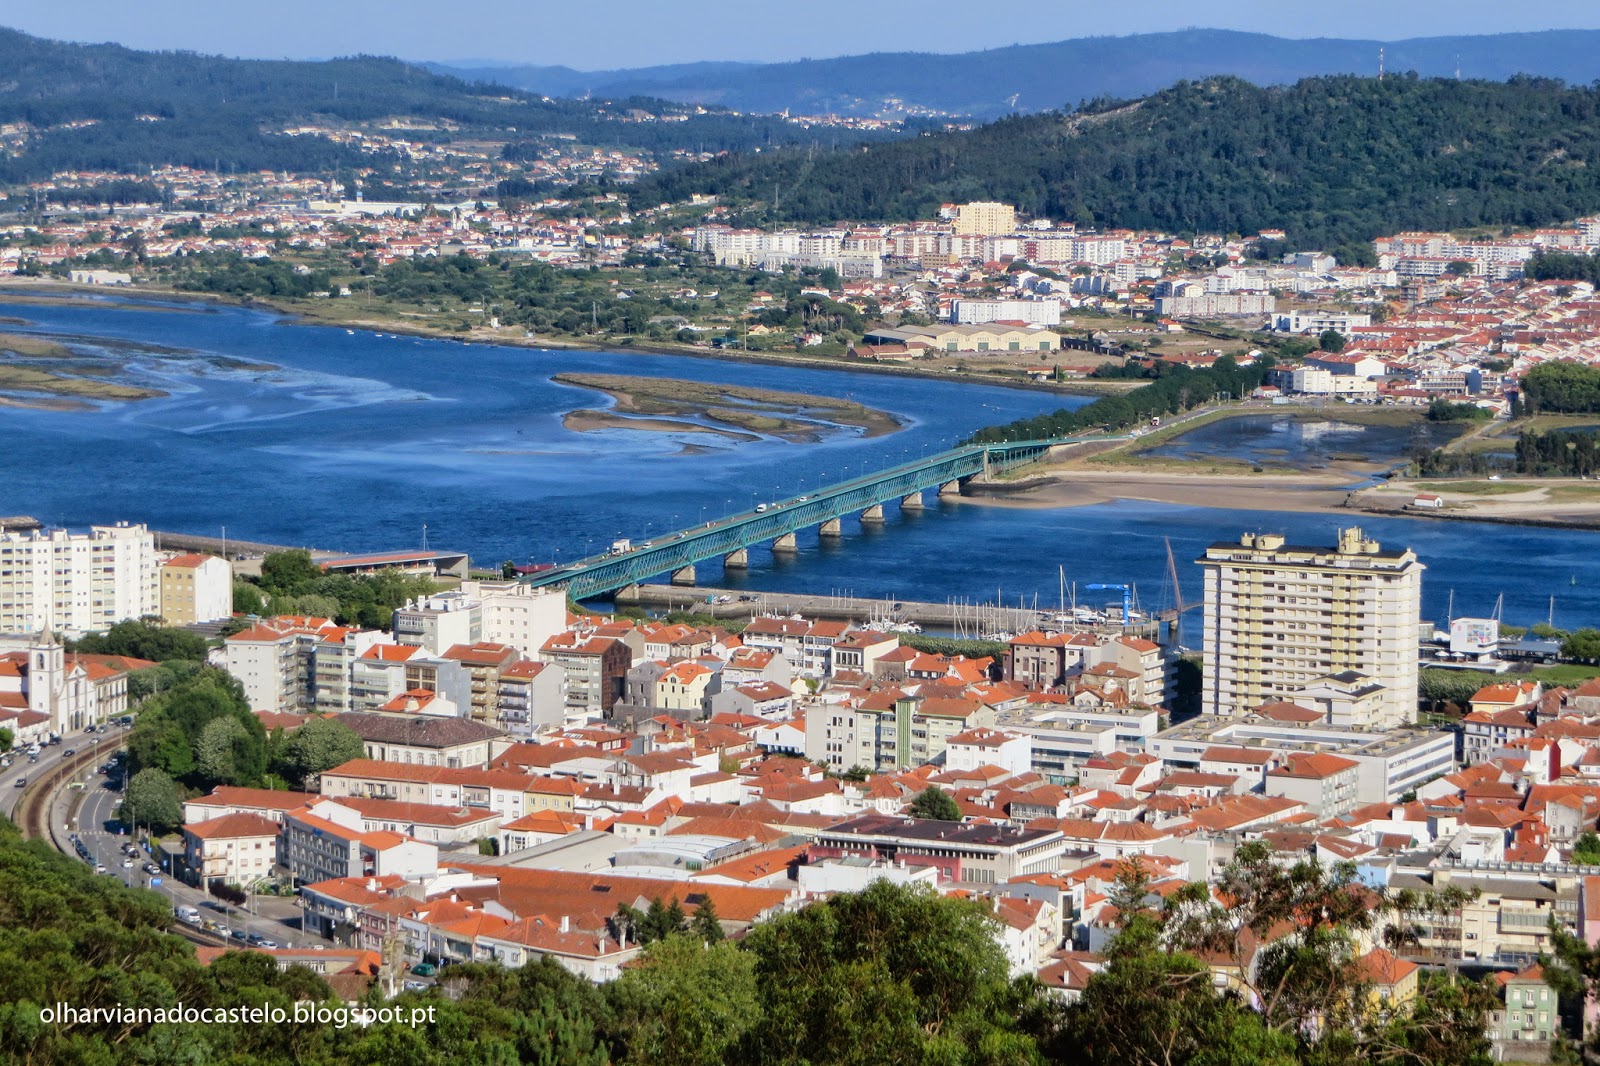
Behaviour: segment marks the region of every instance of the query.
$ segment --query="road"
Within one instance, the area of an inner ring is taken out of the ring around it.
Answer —
[[[61,787],[49,801],[49,820],[52,843],[72,855],[77,840],[82,840],[89,863],[103,865],[108,876],[115,876],[125,884],[162,893],[174,908],[182,904],[196,907],[204,917],[212,919],[225,938],[235,930],[264,937],[283,947],[332,946],[330,940],[302,931],[297,897],[252,896],[249,911],[213,898],[171,876],[172,855],[160,847],[151,855],[144,840],[136,857],[125,855],[123,847],[132,842],[125,827],[114,818],[121,797],[121,769],[105,773],[105,762],[97,762],[74,777],[83,788]],[[120,750],[127,730],[114,727],[104,735],[77,734],[42,749],[36,762],[30,762],[25,751],[14,752],[11,765],[0,769],[0,811],[12,818],[24,789],[17,786],[19,778],[35,779],[62,763],[68,750],[84,751],[91,746],[105,749],[106,761]],[[159,868],[154,874],[143,869],[148,861]]]

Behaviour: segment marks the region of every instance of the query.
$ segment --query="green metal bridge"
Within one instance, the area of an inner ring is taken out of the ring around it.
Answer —
[[[575,601],[602,595],[669,573],[676,583],[693,584],[695,563],[720,557],[728,567],[746,567],[748,548],[771,541],[774,551],[794,551],[797,531],[817,526],[822,536],[841,536],[840,519],[858,513],[865,522],[883,521],[882,504],[898,499],[903,508],[922,508],[925,490],[958,491],[960,483],[978,475],[1008,471],[1040,460],[1057,445],[1115,438],[1096,437],[1034,440],[960,447],[822,488],[814,494],[762,504],[755,509],[659,536],[621,552],[587,558],[522,579],[534,587],[559,586]]]

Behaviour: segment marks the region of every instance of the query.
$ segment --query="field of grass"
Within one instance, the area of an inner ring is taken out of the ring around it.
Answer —
[[[1596,677],[1600,677],[1600,667],[1571,664],[1564,664],[1535,670],[1526,675],[1517,675],[1519,679],[1523,677],[1540,681],[1547,685],[1557,685],[1572,687]]]
[[[1493,482],[1482,480],[1475,481],[1431,481],[1409,482],[1404,485],[1407,491],[1411,490],[1436,493],[1452,493],[1464,495],[1487,496],[1511,495],[1528,492],[1542,487],[1536,483],[1512,480]]]

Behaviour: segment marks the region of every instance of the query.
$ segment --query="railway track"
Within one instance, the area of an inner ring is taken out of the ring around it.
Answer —
[[[72,757],[53,767],[26,787],[14,812],[13,819],[26,839],[43,839],[67,854],[63,841],[55,840],[50,830],[49,813],[57,793],[66,782],[86,768],[109,756],[99,745]],[[201,946],[228,947],[232,942],[226,936],[176,920],[168,925],[167,930]]]
[[[93,744],[89,749],[78,753],[53,767],[27,785],[15,809],[13,819],[21,831],[24,839],[41,839],[50,841],[49,811],[56,793],[65,782],[86,768],[91,767],[109,756],[109,752],[116,749]]]

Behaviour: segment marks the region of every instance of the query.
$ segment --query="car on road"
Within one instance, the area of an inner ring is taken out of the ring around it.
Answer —
[[[28,779],[25,775],[17,779],[14,785],[17,788],[24,788],[27,784]]]
[[[417,976],[430,977],[437,975],[437,967],[433,964],[425,962],[421,962],[411,967],[411,972]]]
[[[232,939],[241,943],[245,943],[249,940],[245,930],[232,930],[229,935]]]
[[[426,991],[429,987],[428,982],[413,980],[407,980],[404,985],[404,991]]]
[[[76,754],[76,748],[68,748],[63,751],[63,758],[70,757]]]
[[[124,869],[132,869],[134,865],[134,862],[132,858],[125,858],[121,864]]]
[[[146,862],[142,868],[143,872],[149,875],[158,875],[161,871],[159,866],[151,862]]]
[[[108,872],[106,866],[102,863],[95,863],[94,869],[96,874],[105,874]]]

